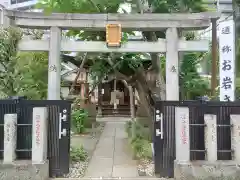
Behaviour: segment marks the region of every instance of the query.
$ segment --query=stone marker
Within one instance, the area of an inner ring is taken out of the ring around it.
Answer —
[[[181,162],[182,161],[188,162],[190,159],[190,150],[189,131],[189,108],[187,107],[176,107],[175,110],[175,119],[176,143],[176,160]]]
[[[47,108],[45,107],[36,107],[34,108],[33,109],[33,115],[32,142],[32,163],[35,164],[40,164],[44,163],[47,159],[47,131],[48,133],[47,120],[48,115]]]
[[[232,141],[231,140],[232,144],[232,149],[234,152],[233,160],[236,161],[237,164],[240,164],[240,152],[239,154],[240,150],[240,115],[230,115],[231,124],[233,125],[231,133]]]
[[[206,125],[205,132],[205,138],[206,156],[208,157],[205,159],[209,162],[213,162],[217,161],[217,119],[216,115],[210,114],[205,114],[204,116],[204,120]]]
[[[4,158],[3,163],[6,164],[10,164],[14,162],[16,158],[16,152],[15,154],[16,149],[17,133],[17,114],[5,114],[4,117]]]

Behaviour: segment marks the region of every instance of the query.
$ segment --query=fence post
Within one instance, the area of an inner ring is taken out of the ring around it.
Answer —
[[[239,165],[240,163],[240,152],[239,154],[240,148],[240,115],[230,115],[230,117],[231,125],[233,126],[231,130],[231,139],[232,139],[231,143],[232,149],[234,153],[234,157],[233,160],[237,162]]]
[[[176,134],[175,132],[176,140],[176,161],[180,161],[178,162],[184,161],[186,162],[190,160],[190,151],[189,132],[189,108],[187,107],[176,107],[175,110],[175,128]]]
[[[217,160],[217,119],[216,115],[210,114],[205,114],[204,116],[204,120],[206,125],[205,130],[205,138],[206,156],[207,156],[206,160],[212,162],[218,161]]]
[[[3,163],[6,164],[11,163],[16,160],[16,155],[15,150],[16,152],[17,133],[17,114],[5,114],[4,117],[4,159]]]
[[[47,159],[47,134],[48,130],[47,123],[48,115],[47,108],[45,107],[36,107],[34,108],[33,109],[33,117],[32,136],[32,163],[35,164],[39,164],[44,163]]]

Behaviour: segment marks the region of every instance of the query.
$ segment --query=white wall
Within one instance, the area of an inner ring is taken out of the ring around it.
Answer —
[[[7,7],[9,3],[9,0],[0,0],[0,4],[4,6],[5,7]]]

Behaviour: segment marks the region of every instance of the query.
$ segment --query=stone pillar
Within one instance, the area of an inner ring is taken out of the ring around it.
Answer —
[[[60,100],[61,76],[61,60],[60,56],[61,44],[61,29],[57,27],[51,27],[50,32],[50,45],[49,43],[50,48],[49,53],[48,72],[48,100]]]
[[[176,146],[176,161],[182,162],[186,162],[190,161],[190,146],[189,127],[189,108],[187,107],[176,107],[175,110],[175,128]]]
[[[48,142],[47,135],[48,129],[47,124],[48,112],[46,107],[36,107],[34,108],[33,109],[33,116],[32,135],[32,163],[35,164],[43,164],[47,159],[47,140]]]
[[[4,158],[3,163],[5,164],[9,164],[13,163],[14,160],[15,162],[16,156],[16,151],[17,133],[17,114],[5,114],[4,117],[4,154]]]
[[[231,130],[231,139],[232,137],[231,143],[232,149],[234,152],[233,160],[236,161],[237,164],[240,164],[240,152],[239,154],[240,150],[240,115],[230,115],[231,125],[233,126]]]
[[[179,100],[179,74],[178,49],[178,35],[177,28],[168,28],[166,32],[166,39],[167,43],[166,48],[166,83],[166,100]]]
[[[212,114],[205,114],[204,116],[205,126],[206,124],[205,131],[205,139],[206,157],[207,157],[206,160],[210,162],[214,162],[217,161],[217,116]]]
[[[0,7],[0,25],[3,25],[4,21],[4,7],[1,7],[1,4]]]
[[[8,28],[10,26],[14,25],[14,19],[10,17],[6,16],[6,11],[4,7],[0,7],[0,14],[1,12],[0,17],[0,24],[3,25],[4,28]]]

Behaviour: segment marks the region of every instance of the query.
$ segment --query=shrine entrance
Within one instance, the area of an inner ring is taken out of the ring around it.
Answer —
[[[13,25],[24,28],[41,29],[50,29],[50,39],[40,40],[33,40],[25,39],[21,40],[18,47],[20,51],[49,51],[48,88],[48,100],[60,100],[61,68],[61,60],[60,56],[61,52],[98,52],[102,53],[113,52],[122,53],[126,52],[139,53],[164,53],[166,56],[166,85],[165,89],[166,93],[166,100],[175,101],[179,100],[179,52],[201,52],[209,50],[209,40],[202,40],[186,41],[178,38],[178,29],[196,30],[208,28],[211,24],[211,19],[215,19],[219,18],[219,14],[214,12],[192,13],[186,14],[182,13],[178,14],[69,14],[57,13],[46,16],[44,13],[24,12],[5,10],[4,23],[5,26]],[[106,36],[106,41],[82,41],[62,40],[62,29],[66,30],[71,29],[76,29],[98,31],[107,31]],[[121,42],[122,35],[122,31],[160,31],[166,30],[166,39],[159,39],[153,42],[142,41],[125,42]],[[166,135],[162,136],[163,132],[163,127],[155,126],[154,146],[157,146],[165,138],[170,138]],[[97,99],[99,100],[108,101],[109,94]],[[116,93],[114,93],[114,106],[117,107],[116,98]],[[66,134],[70,134],[70,129],[65,129]],[[59,128],[56,133],[62,132],[63,129]],[[159,86],[160,82],[158,79],[155,84]],[[59,121],[64,124],[69,122],[62,122],[60,118]],[[110,87],[112,90],[112,84],[110,83]],[[100,88],[99,93],[103,89]]]
[[[114,86],[115,80],[112,80],[112,81],[105,83],[104,82],[102,86],[103,90],[103,95],[102,104],[107,104],[114,105],[114,98],[115,98],[113,93],[116,91],[116,96],[118,106],[119,105],[129,105],[130,101],[129,100],[129,92],[128,90],[122,82],[117,80],[116,85],[116,89],[115,91]]]
[[[100,100],[97,108],[101,111],[98,115],[99,116],[106,117],[111,116],[126,117],[130,117],[131,113],[130,108],[130,98],[129,89],[125,86],[123,82],[119,80],[114,79],[110,81],[102,83],[101,88],[101,94],[99,94]],[[134,101],[135,107],[136,105]]]

